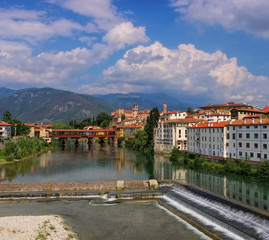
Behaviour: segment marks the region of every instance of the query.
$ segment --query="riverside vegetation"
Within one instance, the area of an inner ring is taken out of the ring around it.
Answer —
[[[38,153],[43,151],[48,148],[48,143],[43,140],[44,139],[23,137],[17,140],[10,139],[9,138],[5,144],[5,149],[0,151],[0,158],[2,159],[2,163],[4,161],[11,161],[15,159],[21,159]]]
[[[184,166],[193,169],[199,169],[200,171],[223,174],[231,173],[232,174],[237,174],[256,177],[258,178],[269,179],[269,160],[264,159],[259,165],[255,167],[248,161],[244,161],[240,159],[231,160],[231,159],[226,160],[222,163],[219,163],[205,160],[200,154],[188,152],[181,152],[175,147],[170,154],[169,160],[173,165],[178,166]]]

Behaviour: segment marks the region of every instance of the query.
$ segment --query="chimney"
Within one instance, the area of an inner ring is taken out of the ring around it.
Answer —
[[[246,124],[246,118],[244,118],[243,123]]]
[[[252,123],[254,123],[254,118],[252,118]]]
[[[163,104],[163,114],[166,113],[167,113],[167,104]]]

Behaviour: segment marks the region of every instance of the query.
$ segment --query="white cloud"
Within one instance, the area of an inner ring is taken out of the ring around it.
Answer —
[[[103,41],[108,43],[109,46],[111,46],[116,49],[121,49],[125,47],[125,45],[131,45],[135,43],[144,42],[146,42],[150,39],[146,36],[145,31],[145,27],[139,27],[135,28],[131,22],[124,22],[120,24],[111,29],[103,38]]]
[[[44,11],[37,11],[17,9],[0,9],[0,39],[4,39],[21,40],[27,41],[31,43],[35,43],[41,40],[45,40],[57,36],[71,36],[74,30],[78,30],[82,31],[83,27],[79,24],[69,20],[64,19],[60,19],[53,21],[47,21],[45,15]]]
[[[113,5],[111,0],[75,0],[77,1],[71,0],[46,0],[51,3],[60,5],[62,7],[73,11],[81,15],[87,16],[93,18],[93,22],[97,27],[98,29],[107,31],[117,25],[124,21],[122,17],[117,11],[116,7]]]
[[[267,97],[269,78],[262,76],[254,76],[244,67],[237,64],[236,58],[228,58],[223,52],[207,53],[197,49],[191,44],[180,44],[177,49],[169,49],[163,46],[160,43],[156,42],[148,47],[141,46],[128,50],[122,59],[118,60],[115,65],[109,68],[103,72],[104,79],[101,84],[104,86],[112,86],[120,91],[127,92],[131,87],[132,91],[153,91],[158,92],[163,91],[168,93],[193,97],[198,94],[205,99],[223,102],[235,99],[242,101],[251,101],[255,103],[268,101]],[[263,99],[258,96],[264,96]],[[124,89],[127,85],[128,89]]]
[[[215,24],[219,24],[227,29],[236,30],[242,30],[248,33],[256,35],[265,38],[269,39],[269,24],[268,26],[269,18],[268,10],[269,8],[269,0],[223,0],[219,1],[213,0],[170,0],[170,6],[174,7],[176,11],[180,13],[186,21],[196,22],[200,22],[211,25]]]

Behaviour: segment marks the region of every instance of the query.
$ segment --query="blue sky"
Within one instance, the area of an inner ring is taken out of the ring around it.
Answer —
[[[0,86],[15,89],[34,87],[50,87],[88,94],[98,94],[140,92],[163,92],[186,102],[195,103],[224,103],[229,101],[250,103],[262,107],[268,103],[269,77],[269,0],[263,0],[156,0],[40,0],[14,1],[2,0],[0,4]]]

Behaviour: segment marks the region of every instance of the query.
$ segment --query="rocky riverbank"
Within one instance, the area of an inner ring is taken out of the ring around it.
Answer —
[[[77,239],[76,235],[71,230],[71,228],[64,224],[63,219],[58,216],[45,215],[43,216],[18,216],[0,217],[0,240],[19,240],[23,239],[36,240],[71,240]]]

